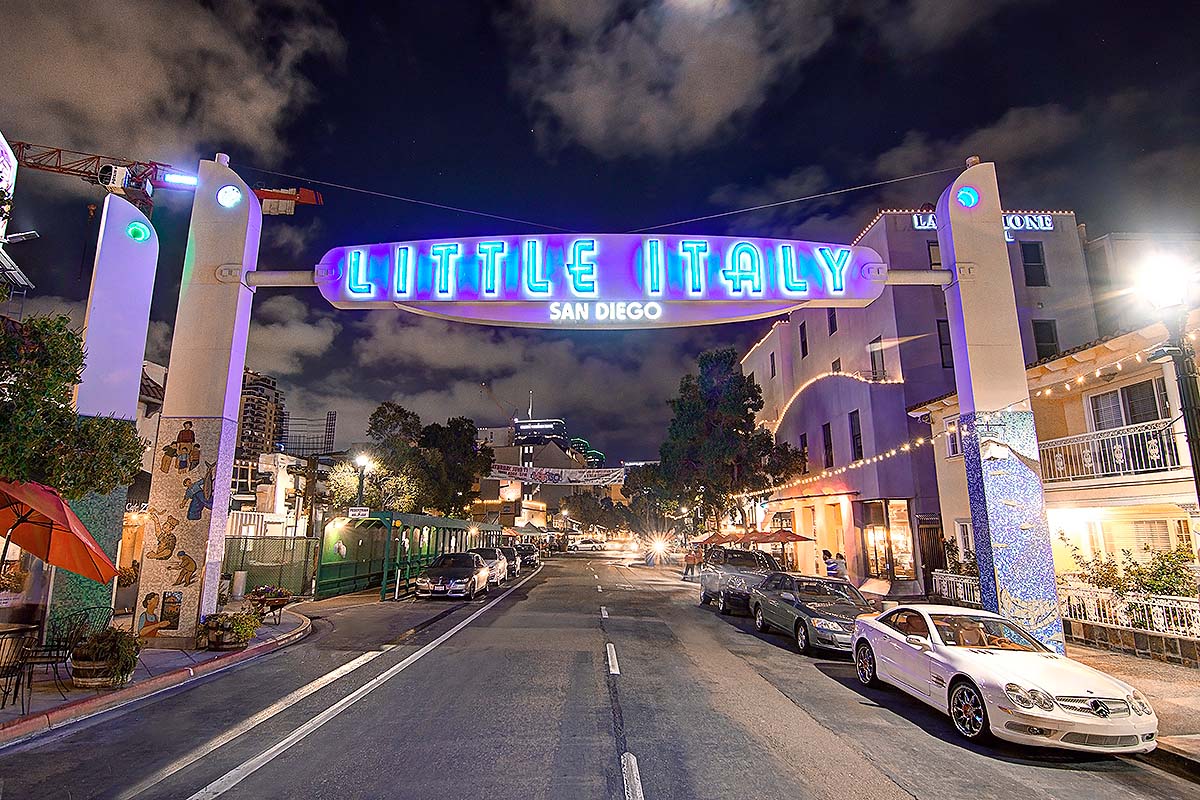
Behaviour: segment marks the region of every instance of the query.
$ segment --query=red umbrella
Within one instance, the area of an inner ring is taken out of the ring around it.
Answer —
[[[784,529],[766,532],[757,536],[754,540],[759,543],[777,544],[790,543],[804,541],[815,541],[810,537],[794,533],[793,531]]]
[[[110,582],[117,575],[117,569],[83,524],[55,489],[37,483],[0,480],[0,530],[7,530],[0,558],[1,567],[10,541],[47,563],[102,583]]]

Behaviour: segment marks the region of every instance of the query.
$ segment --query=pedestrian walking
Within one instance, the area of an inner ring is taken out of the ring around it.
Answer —
[[[846,557],[840,552],[836,554],[835,558],[838,568],[838,577],[849,580],[848,564]]]
[[[826,549],[822,550],[822,557],[823,557],[827,574],[827,577],[838,577],[838,570],[839,566],[837,561],[829,550]]]
[[[691,547],[685,555],[685,570],[683,574],[683,580],[696,575],[696,569],[699,559],[699,555],[696,547]]]

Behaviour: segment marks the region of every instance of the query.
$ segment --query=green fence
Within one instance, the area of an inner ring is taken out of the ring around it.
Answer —
[[[231,574],[238,571],[247,571],[246,591],[265,584],[273,584],[287,589],[298,595],[308,595],[312,590],[312,580],[317,561],[316,555],[321,541],[315,538],[275,536],[226,537],[222,572]]]
[[[325,526],[317,575],[315,596],[320,599],[381,586],[381,599],[389,599],[406,595],[413,590],[416,577],[437,555],[499,544],[502,530],[499,526],[454,519],[417,515],[376,512],[366,519],[335,518]]]

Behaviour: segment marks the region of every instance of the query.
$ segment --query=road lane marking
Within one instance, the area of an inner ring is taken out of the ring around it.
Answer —
[[[609,618],[609,614],[605,606],[601,606],[600,610],[601,614],[601,617],[605,619]]]
[[[615,647],[611,642],[606,645],[609,670],[609,674],[614,675],[621,675],[620,671]]]
[[[394,647],[390,645],[385,649],[365,653],[293,691],[276,702],[223,733],[209,740],[189,753],[162,768],[119,795],[117,800],[130,800],[204,757],[211,752],[245,733],[296,703],[380,656]]]
[[[602,592],[602,589],[600,585],[596,585],[598,586],[596,587],[598,592]]]
[[[266,750],[235,768],[190,796],[187,800],[208,800],[218,797],[234,787],[247,777],[373,691],[438,647],[540,572],[541,567],[442,635],[362,686],[298,727],[290,734]]]
[[[644,800],[644,796],[636,757],[632,753],[626,752],[621,755],[622,774],[624,783],[624,795],[627,800]]]

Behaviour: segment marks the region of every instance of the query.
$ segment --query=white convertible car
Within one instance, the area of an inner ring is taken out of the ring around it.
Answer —
[[[1145,753],[1155,749],[1158,719],[1144,696],[1135,688],[1094,669],[1048,650],[1019,625],[993,613],[957,607],[921,604],[896,607],[884,613],[858,616],[853,639],[856,673],[863,684],[889,683],[947,714],[960,734],[970,740],[985,739],[989,734],[1017,743],[1105,753]]]

